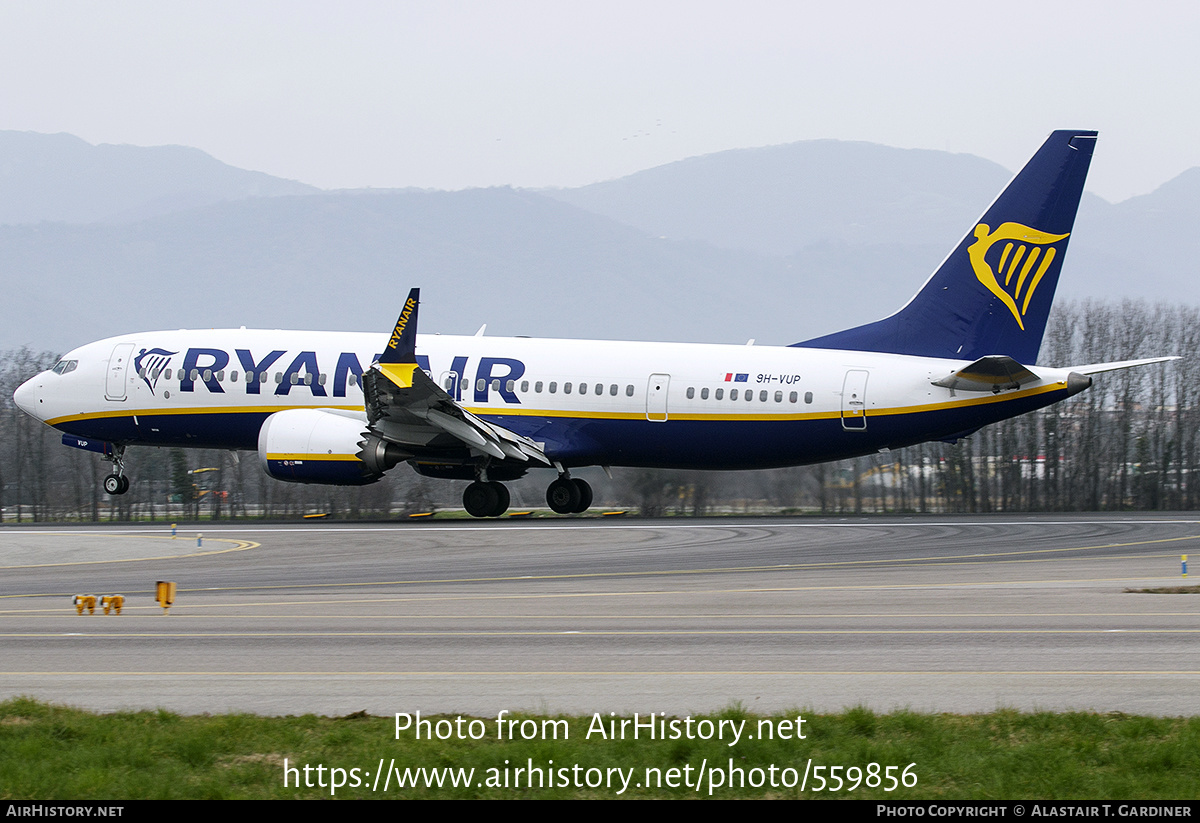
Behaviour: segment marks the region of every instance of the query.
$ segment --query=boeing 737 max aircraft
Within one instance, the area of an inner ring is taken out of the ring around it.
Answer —
[[[464,506],[474,516],[498,516],[508,508],[509,494],[504,484],[534,467],[553,467],[559,474],[546,491],[549,505],[557,513],[584,512],[592,502],[591,488],[569,470],[587,465],[729,469],[780,467],[841,459],[933,440],[954,440],[995,422],[1052,404],[1090,387],[1092,374],[1171,358],[1056,368],[1035,364],[1094,146],[1095,131],[1060,131],[1053,133],[908,304],[884,320],[785,347],[743,346],[417,335],[418,290],[412,289],[391,335],[251,330],[166,331],[127,335],[84,345],[21,386],[13,396],[21,409],[63,432],[64,444],[98,452],[114,464],[104,486],[111,495],[128,490],[124,453],[128,445],[256,450],[265,472],[284,481],[339,484],[369,484],[403,461],[426,476],[474,480],[464,491]]]

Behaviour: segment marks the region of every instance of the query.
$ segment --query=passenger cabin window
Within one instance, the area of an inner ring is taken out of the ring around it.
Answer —
[[[525,393],[529,391],[529,381],[526,380],[521,382],[521,393]]]
[[[618,384],[610,384],[610,396],[617,396],[618,392]]]
[[[543,389],[543,381],[537,381],[534,385],[534,391],[537,393],[541,393]]]
[[[629,384],[626,388],[626,396],[633,397],[635,390],[633,385]]]
[[[719,401],[723,399],[724,389],[722,388],[717,388],[715,391],[715,399]]]
[[[548,387],[549,393],[556,393],[557,387],[557,383],[553,381],[550,382]]]
[[[810,391],[805,393],[805,403],[810,405],[813,401],[813,393]]]
[[[563,388],[564,394],[571,394],[572,390],[572,382],[565,382]]]
[[[686,393],[687,399],[694,399],[695,395],[695,391],[694,387],[688,387]]]

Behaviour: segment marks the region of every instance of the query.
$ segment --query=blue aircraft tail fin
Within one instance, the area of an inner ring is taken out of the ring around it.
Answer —
[[[1096,131],[1064,130],[1054,132],[906,306],[883,320],[795,344],[801,347],[873,351],[974,361],[989,355],[1008,355],[1023,364],[1035,364],[1096,140]]]

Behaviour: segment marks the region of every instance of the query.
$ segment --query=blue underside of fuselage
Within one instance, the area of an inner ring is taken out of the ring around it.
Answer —
[[[865,430],[845,430],[840,418],[785,420],[668,420],[664,422],[620,419],[479,415],[488,420],[545,444],[546,455],[566,466],[599,465],[728,470],[778,467],[821,462],[872,453],[884,448],[894,449],[971,430],[1063,400],[1067,395],[1065,390],[1018,397],[1001,402],[903,413],[868,415]],[[266,413],[207,413],[138,416],[136,425],[132,416],[70,421],[57,427],[73,435],[129,445],[254,450]]]

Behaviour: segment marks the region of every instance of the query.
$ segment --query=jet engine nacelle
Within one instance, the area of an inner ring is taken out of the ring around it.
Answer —
[[[264,471],[273,478],[293,482],[345,485],[364,485],[378,481],[387,470],[411,456],[401,448],[368,432],[366,422],[359,417],[324,409],[293,409],[274,413],[265,420],[260,430],[258,442],[259,459]]]

